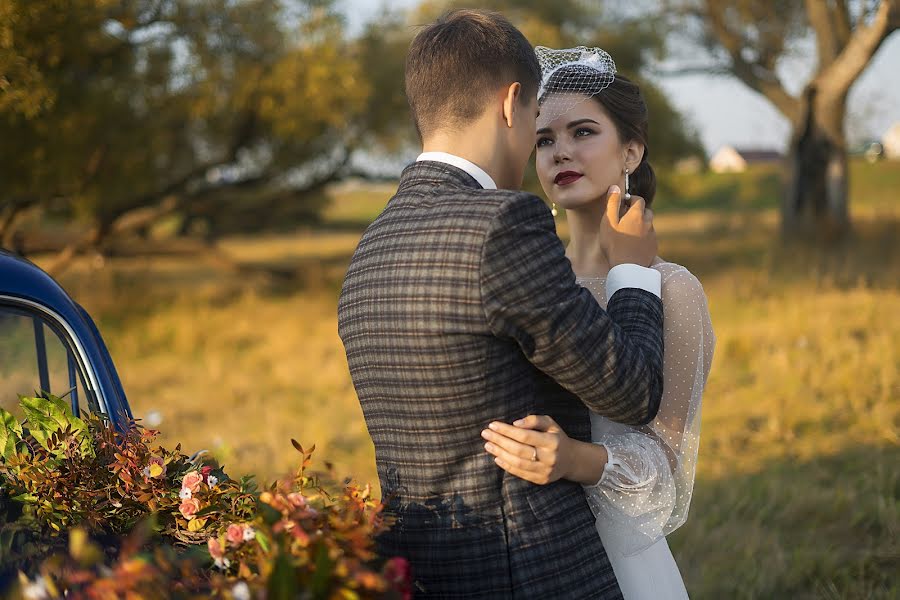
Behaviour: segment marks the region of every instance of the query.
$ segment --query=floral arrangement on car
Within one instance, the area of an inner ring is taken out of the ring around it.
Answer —
[[[10,412],[0,409],[0,596],[28,598],[168,598],[205,596],[227,598],[411,598],[411,575],[404,559],[379,560],[374,549],[374,537],[388,526],[380,504],[373,499],[368,486],[327,486],[308,472],[312,451],[291,440],[302,459],[296,472],[260,491],[252,477],[233,480],[210,458],[183,455],[179,444],[172,452],[156,444],[157,432],[132,421],[123,433],[98,416],[76,417],[61,397],[19,397],[25,420],[21,425]]]

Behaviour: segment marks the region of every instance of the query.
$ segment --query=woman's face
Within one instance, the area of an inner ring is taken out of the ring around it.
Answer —
[[[551,121],[539,117],[537,123],[536,152],[536,167],[540,182],[549,199],[564,208],[572,209],[597,201],[604,196],[611,185],[622,185],[628,150],[621,142],[614,124],[596,100],[578,95],[572,99],[573,94],[553,94],[540,107],[541,113],[553,116],[565,106],[575,105]]]

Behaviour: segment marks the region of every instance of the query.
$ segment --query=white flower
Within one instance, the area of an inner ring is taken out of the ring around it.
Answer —
[[[163,419],[161,412],[156,410],[152,410],[147,412],[144,419],[144,424],[150,427],[156,427],[162,423]]]
[[[251,595],[249,587],[246,582],[240,581],[234,585],[231,591],[233,596],[237,600],[251,600]]]
[[[214,488],[217,484],[219,480],[218,479],[217,477],[213,475],[209,475],[207,479],[207,482],[210,488]]]
[[[224,557],[222,558],[215,558],[215,566],[223,570],[229,569],[231,563],[229,559]]]
[[[180,490],[179,496],[182,500],[191,499],[192,497],[192,493],[190,489],[185,487]]]
[[[255,531],[252,526],[246,525],[243,530],[243,541],[249,541],[255,539]]]
[[[43,576],[38,576],[33,582],[29,582],[22,591],[23,597],[27,600],[42,600],[50,598],[49,591]]]

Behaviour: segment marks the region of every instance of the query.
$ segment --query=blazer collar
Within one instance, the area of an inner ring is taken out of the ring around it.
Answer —
[[[492,177],[479,166],[464,158],[446,152],[438,151],[424,152],[418,156],[417,161],[432,161],[445,163],[460,168],[470,175],[485,189],[497,189],[497,186]]]
[[[412,163],[402,171],[398,188],[398,192],[404,189],[424,184],[447,184],[465,187],[473,189],[483,189],[481,185],[467,172],[457,167],[441,162],[423,160]]]

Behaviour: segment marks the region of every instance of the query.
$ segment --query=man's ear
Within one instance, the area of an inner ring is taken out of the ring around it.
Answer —
[[[513,127],[514,119],[516,112],[520,107],[518,106],[519,98],[521,91],[521,84],[518,82],[514,82],[507,88],[503,103],[503,117],[509,129]]]
[[[645,151],[645,146],[639,142],[635,141],[631,141],[625,144],[625,166],[632,174],[640,164]]]

